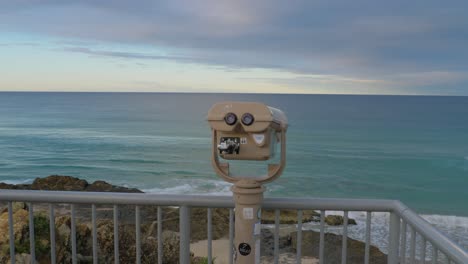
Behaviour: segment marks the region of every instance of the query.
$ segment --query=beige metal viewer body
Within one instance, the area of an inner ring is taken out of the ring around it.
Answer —
[[[262,184],[273,180],[280,176],[285,166],[286,154],[286,141],[287,119],[283,112],[261,103],[249,102],[222,102],[214,105],[208,113],[208,120],[212,129],[212,164],[217,174],[227,181],[235,184],[232,188],[235,204],[235,253],[233,257],[236,264],[248,264],[259,263],[260,257],[260,228],[261,204],[263,200],[263,193],[265,189]],[[262,176],[236,177],[230,174],[228,162],[220,162],[219,157],[228,160],[253,160],[262,161],[269,160],[275,156],[276,146],[279,141],[281,146],[281,156],[278,164],[269,164],[267,174]]]

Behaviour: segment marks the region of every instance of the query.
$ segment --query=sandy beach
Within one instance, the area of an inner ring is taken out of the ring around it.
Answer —
[[[229,264],[229,239],[221,239],[217,240],[212,240],[212,254],[215,264]],[[191,250],[196,257],[207,257],[207,240],[203,240],[191,244]],[[290,263],[296,263],[296,258],[295,254],[289,253],[281,253],[279,256],[279,262],[287,264]],[[306,257],[302,257],[302,264],[314,264],[319,263],[317,258],[310,257],[304,256]],[[273,256],[263,256],[261,259],[261,263],[273,263]]]

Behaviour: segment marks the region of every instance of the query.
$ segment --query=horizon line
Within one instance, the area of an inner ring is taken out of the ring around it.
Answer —
[[[250,94],[255,95],[321,95],[354,96],[403,96],[436,97],[468,97],[468,95],[455,95],[433,94],[374,94],[344,93],[274,93],[252,92],[239,93],[231,92],[179,92],[157,91],[13,91],[15,90],[10,91],[6,90],[7,91],[0,91],[0,93],[103,93],[136,94],[198,94],[241,94],[246,95]]]

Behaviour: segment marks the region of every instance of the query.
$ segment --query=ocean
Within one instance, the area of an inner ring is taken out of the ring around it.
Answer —
[[[125,93],[33,93],[1,92],[0,100],[0,182],[15,183],[31,182],[35,178],[55,174],[75,176],[91,181],[104,180],[114,184],[139,188],[147,192],[185,194],[189,193],[230,195],[230,185],[216,176],[210,164],[210,128],[206,120],[207,110],[216,102],[228,100],[235,101],[259,101],[285,111],[290,124],[287,135],[287,167],[280,178],[267,186],[266,197],[334,197],[399,199],[428,220],[439,225],[468,249],[468,97],[414,96],[229,94]],[[248,162],[246,166],[235,163],[234,172],[243,175],[256,175],[264,172],[265,163]]]

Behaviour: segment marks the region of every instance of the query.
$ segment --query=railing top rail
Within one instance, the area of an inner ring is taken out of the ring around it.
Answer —
[[[403,220],[411,225],[418,233],[424,237],[439,249],[446,254],[453,260],[457,263],[468,263],[468,253],[453,241],[440,232],[429,223],[409,208],[399,201],[395,201],[394,208],[394,212],[398,214]]]
[[[215,207],[234,207],[231,197],[227,196],[189,195],[160,194],[138,193],[97,192],[58,191],[18,190],[0,190],[0,201],[14,201],[44,203],[62,203],[85,204],[106,204],[129,205],[148,205],[171,206],[178,206]]]
[[[233,208],[234,204],[231,196],[193,195],[158,194],[138,193],[89,192],[59,191],[16,190],[15,190],[0,190],[0,201],[16,201],[46,203],[63,203],[86,204],[109,204],[132,205],[149,205],[172,206],[179,206],[183,205],[196,207],[229,208]],[[373,211],[389,212],[393,210],[394,200],[362,199],[311,198],[265,198],[262,207],[266,209],[291,209],[304,210],[308,209],[323,210]]]

